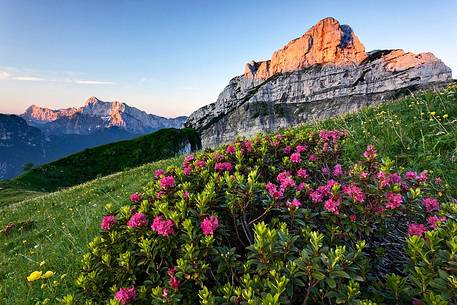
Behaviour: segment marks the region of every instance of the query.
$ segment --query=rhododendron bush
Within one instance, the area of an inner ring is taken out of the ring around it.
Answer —
[[[174,167],[151,173],[151,182],[141,191],[132,195],[121,208],[114,210],[110,204],[100,224],[101,232],[89,245],[89,251],[83,256],[81,273],[76,281],[81,290],[78,300],[84,299],[87,303],[132,304],[412,304],[450,304],[456,301],[457,275],[456,269],[457,233],[455,201],[447,194],[439,179],[426,171],[418,172],[398,170],[390,160],[381,161],[374,146],[368,146],[355,163],[344,159],[345,131],[334,130],[308,134],[292,132],[237,141],[220,149],[187,156],[181,168]]]

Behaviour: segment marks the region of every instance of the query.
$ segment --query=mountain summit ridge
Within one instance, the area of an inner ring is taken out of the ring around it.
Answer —
[[[20,116],[26,120],[29,125],[38,127],[43,130],[46,134],[89,134],[98,129],[104,128],[119,127],[134,134],[143,134],[157,130],[161,128],[180,128],[185,121],[186,117],[167,118],[147,113],[134,107],[132,107],[123,102],[117,101],[107,102],[92,96],[85,101],[81,107],[77,108],[74,107],[56,110],[32,105]]]
[[[358,64],[364,60],[367,56],[364,45],[360,41],[350,26],[346,25],[342,25],[334,18],[328,17],[321,20],[307,31],[302,36],[292,40],[280,49],[274,52],[270,60],[258,62],[254,61],[245,65],[245,76],[248,78],[254,78],[265,79],[275,74],[293,71],[306,68],[318,64],[326,64],[343,65]]]
[[[214,147],[231,141],[238,136],[252,136],[259,132],[275,130],[356,110],[364,106],[382,102],[419,89],[440,88],[453,81],[451,69],[431,53],[423,53],[415,54],[401,49],[366,51],[350,26],[341,24],[334,18],[325,18],[312,27],[301,36],[289,42],[282,48],[274,52],[270,60],[248,63],[243,74],[232,78],[214,102],[198,109],[190,115],[184,126],[199,130],[203,147]]]

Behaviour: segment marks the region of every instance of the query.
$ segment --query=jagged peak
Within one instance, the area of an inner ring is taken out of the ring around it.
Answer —
[[[92,104],[95,104],[101,101],[102,100],[100,100],[96,97],[94,96],[89,97],[84,103],[84,107],[85,106]]]
[[[332,17],[328,17],[319,21],[301,36],[292,40],[280,49],[274,52],[270,60],[259,62],[254,61],[246,65],[245,74],[246,78],[257,78],[264,79],[275,74],[303,69],[315,65],[323,64],[346,65],[358,64],[366,58],[367,54],[363,45],[359,40],[352,29],[349,25],[341,25],[338,20]]]

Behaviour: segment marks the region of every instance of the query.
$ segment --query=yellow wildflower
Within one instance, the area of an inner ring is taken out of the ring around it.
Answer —
[[[432,111],[434,112],[430,112],[431,117],[432,116],[435,116],[436,114],[436,112]]]
[[[448,118],[448,114],[444,114],[443,117],[444,119]]]
[[[35,281],[41,278],[42,272],[40,271],[35,271],[31,273],[27,278],[28,281],[31,282]]]
[[[40,261],[40,266],[42,266],[47,262],[43,261],[41,263]]]
[[[52,271],[48,271],[43,275],[42,274],[41,278],[46,279],[52,277],[55,273]]]

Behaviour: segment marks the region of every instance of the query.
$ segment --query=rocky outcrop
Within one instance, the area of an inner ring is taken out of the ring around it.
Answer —
[[[185,121],[187,117],[166,118],[147,113],[124,103],[116,101],[112,102],[105,102],[100,100],[95,97],[90,97],[81,108],[71,108],[55,110],[39,107],[34,105],[29,107],[21,116],[27,121],[29,125],[38,127],[47,134],[91,134],[102,129],[114,127],[119,127],[133,134],[145,134],[163,128],[180,128]]]
[[[184,126],[196,128],[201,134],[203,147],[213,147],[232,140],[238,135],[251,136],[262,131],[274,130],[355,110],[365,105],[382,102],[413,90],[444,85],[451,81],[451,70],[441,61],[430,53],[413,54],[402,50],[381,50],[366,52],[363,46],[349,26],[341,25],[334,18],[326,18],[314,26],[301,37],[290,42],[284,47],[273,54],[271,60],[262,62],[252,62],[246,66],[245,73],[232,79],[219,96],[216,102],[203,107],[191,114]]]

